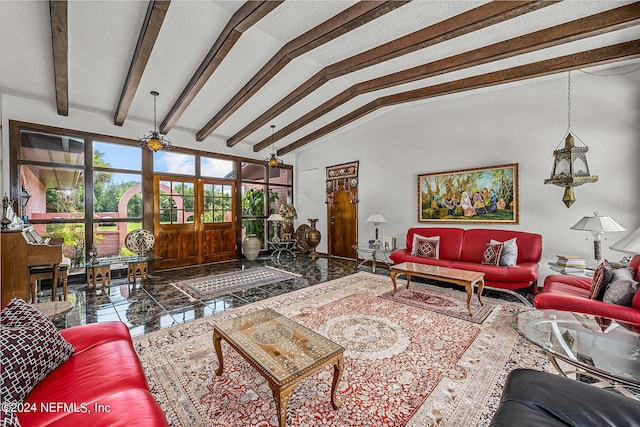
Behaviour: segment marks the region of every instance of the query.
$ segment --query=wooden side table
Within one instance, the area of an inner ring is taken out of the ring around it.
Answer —
[[[132,280],[134,286],[136,285],[137,275],[140,274],[140,280],[148,278],[148,259],[135,259],[128,261],[127,278],[129,284]]]
[[[101,283],[103,287],[111,284],[111,280],[110,263],[101,263],[99,264],[90,264],[85,266],[86,272],[86,276],[87,286],[93,285],[94,290],[96,287],[96,283],[98,274],[101,278]]]

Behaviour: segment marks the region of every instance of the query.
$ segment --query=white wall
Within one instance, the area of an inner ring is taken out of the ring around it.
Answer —
[[[569,230],[579,219],[594,212],[610,216],[626,228],[627,232],[611,233],[603,244],[603,257],[617,261],[625,255],[607,247],[640,226],[640,71],[621,76],[597,77],[578,72],[572,72],[572,131],[590,148],[587,157],[591,173],[599,176],[599,182],[575,187],[576,201],[568,210],[562,202],[563,188],[542,183],[550,174],[554,150],[563,140],[567,126],[567,79],[565,75],[405,105],[361,121],[356,127],[330,135],[296,152],[295,203],[299,216],[296,227],[308,218],[320,218],[318,227],[323,236],[317,251],[327,252],[327,223],[325,197],[325,167],[352,161],[360,161],[359,208],[359,241],[361,245],[373,236],[373,226],[365,221],[374,212],[382,213],[389,223],[381,225],[381,235],[397,237],[398,247],[404,247],[407,227],[435,225],[417,222],[417,175],[421,174],[514,163],[519,163],[520,181],[520,223],[516,225],[481,224],[474,227],[513,229],[543,234],[543,257],[541,277],[551,272],[545,265],[559,253],[580,255],[592,261],[593,244],[591,237],[586,242],[584,232]],[[634,69],[629,66],[608,73]]]

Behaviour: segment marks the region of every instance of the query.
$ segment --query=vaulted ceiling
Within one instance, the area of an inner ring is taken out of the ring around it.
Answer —
[[[230,1],[4,1],[0,2],[0,89],[5,93],[50,102],[61,116],[76,108],[102,114],[119,127],[128,120],[153,122],[153,91],[159,91],[157,110],[159,130],[170,137],[173,128],[190,132],[204,150],[216,151],[218,145],[250,144],[256,153],[274,145],[281,156],[358,122],[375,111],[406,103],[607,64],[612,67],[640,61],[640,2],[616,1],[348,1],[344,0]],[[277,131],[271,135],[272,123]]]

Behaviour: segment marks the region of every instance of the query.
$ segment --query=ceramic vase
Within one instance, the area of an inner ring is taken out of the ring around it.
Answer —
[[[307,231],[306,235],[306,239],[311,251],[308,256],[314,259],[319,257],[315,249],[321,240],[321,234],[319,230],[317,230],[316,225],[318,219],[308,219],[311,228]]]
[[[260,241],[255,234],[249,234],[243,242],[242,246],[244,254],[247,260],[251,261],[255,260],[258,256],[262,245]]]

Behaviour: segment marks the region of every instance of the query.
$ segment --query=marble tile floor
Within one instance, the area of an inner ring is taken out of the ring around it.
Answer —
[[[104,321],[123,321],[129,328],[132,336],[137,336],[268,298],[352,274],[358,271],[354,260],[321,257],[315,260],[299,253],[296,258],[287,263],[278,263],[268,256],[262,256],[254,261],[241,260],[170,270],[158,271],[142,282],[138,280],[135,286],[127,283],[126,271],[121,278],[113,274],[111,286],[93,288],[84,283],[68,283],[68,301],[73,302],[73,308],[65,315],[55,318],[54,322],[58,328],[62,328]],[[230,293],[211,300],[201,300],[192,298],[172,285],[175,281],[226,273],[261,266],[271,266],[299,274],[302,277]],[[482,295],[513,301],[519,301],[514,297],[506,293],[486,290]],[[42,293],[38,296],[38,302],[49,301],[51,297],[50,289],[45,286]],[[378,267],[375,274],[389,276],[389,269]],[[525,292],[518,292],[531,302],[533,296]],[[464,291],[461,287],[442,283],[441,285]],[[371,272],[371,268],[365,265],[359,270]],[[59,290],[58,299],[62,298]]]

